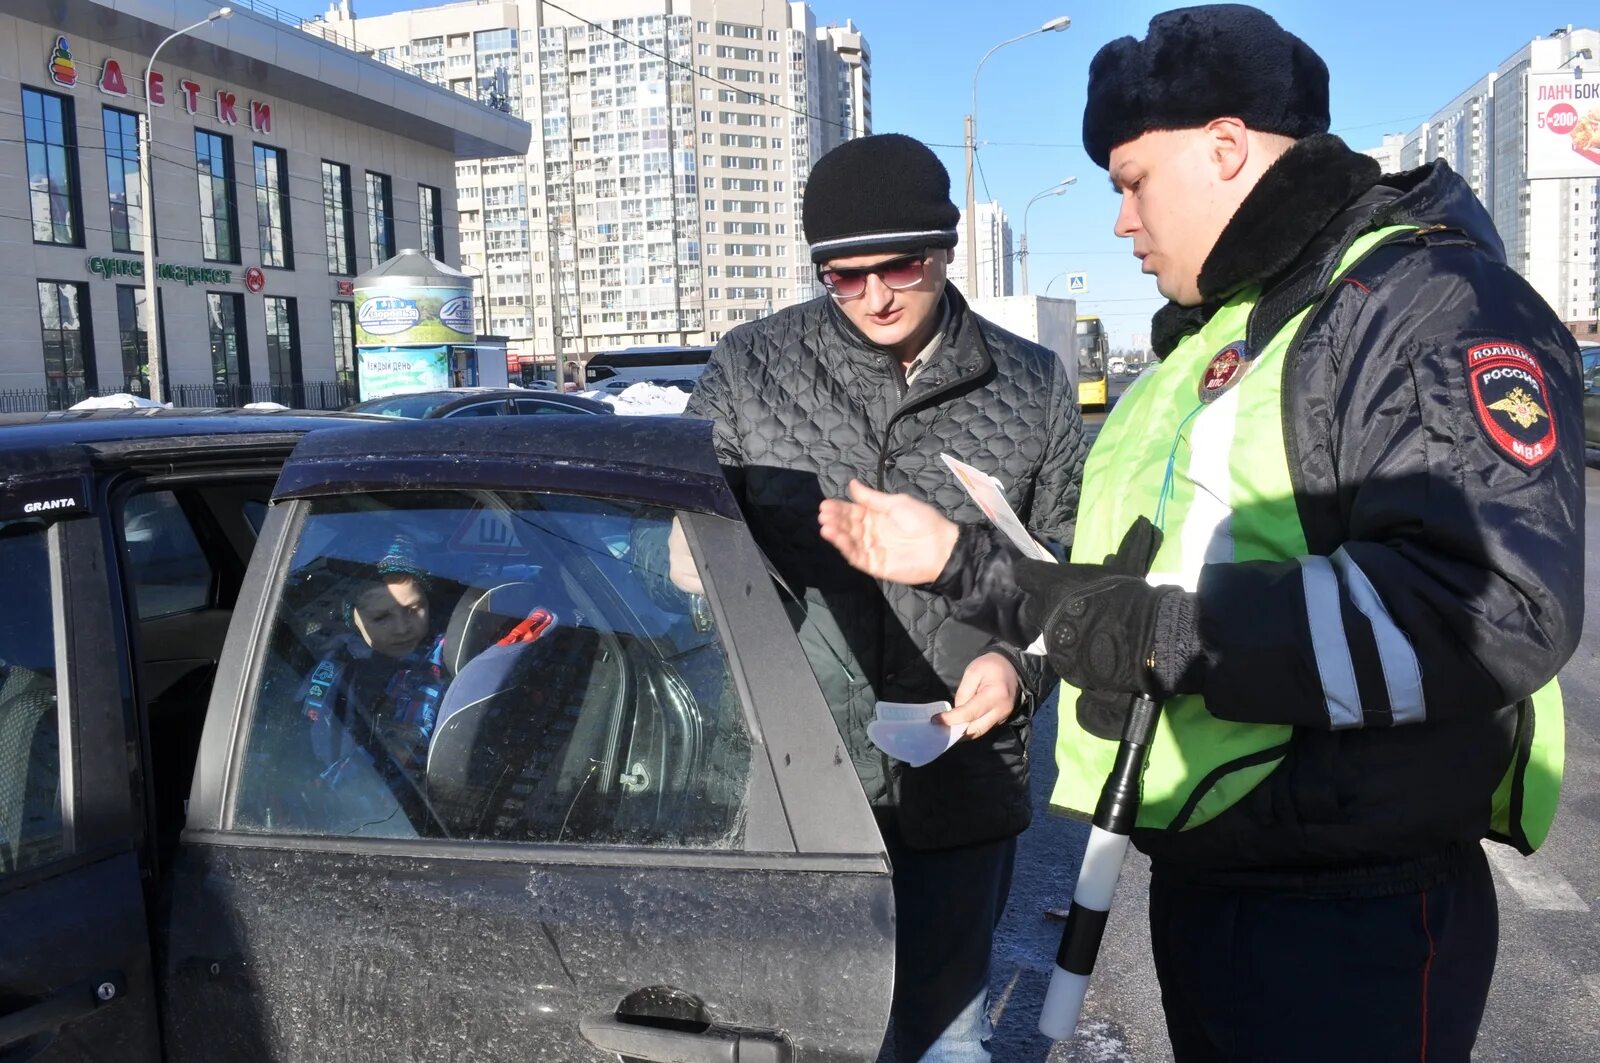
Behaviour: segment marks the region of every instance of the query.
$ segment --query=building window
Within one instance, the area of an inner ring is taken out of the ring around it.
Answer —
[[[260,253],[262,266],[286,269],[293,269],[293,250],[286,152],[281,149],[258,144],[253,147]]]
[[[386,175],[369,171],[366,175],[366,187],[369,210],[369,248],[373,266],[395,256],[395,241],[391,179]]]
[[[245,330],[244,298],[242,294],[209,292],[207,296],[208,321],[214,381],[219,392],[246,392],[251,384]],[[230,404],[243,404],[237,399],[231,399]]]
[[[202,254],[207,261],[239,262],[237,215],[231,138],[196,129],[195,142],[201,220]]]
[[[72,99],[24,87],[22,95],[27,171],[34,242],[70,246],[83,246],[79,193],[75,114]]]
[[[143,251],[143,215],[141,194],[138,116],[110,107],[103,107],[103,128],[110,214],[111,243],[114,250],[128,252]]]
[[[419,184],[419,215],[421,236],[425,253],[434,258],[442,261],[444,257],[444,233],[441,190],[437,187]]]
[[[353,275],[355,259],[352,192],[350,182],[350,168],[344,164],[322,161],[322,176],[328,267],[329,274]]]
[[[271,384],[276,388],[298,387],[303,381],[300,351],[296,299],[288,297],[266,297],[264,301],[267,344],[267,361]]]
[[[43,345],[44,366],[51,409],[63,409],[80,400],[96,388],[93,360],[85,356],[92,350],[87,286],[83,283],[40,281],[37,285]]]
[[[148,316],[146,312],[146,290],[141,286],[118,285],[116,290],[121,368],[124,389],[134,394],[148,395],[149,354],[148,341]],[[164,324],[158,314],[158,328]],[[158,307],[161,302],[158,292]]]
[[[336,379],[341,383],[353,386],[355,382],[355,331],[353,302],[336,301],[331,304],[332,321],[333,349]]]

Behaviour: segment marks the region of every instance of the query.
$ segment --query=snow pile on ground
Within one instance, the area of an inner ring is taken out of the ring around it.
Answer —
[[[617,393],[602,394],[601,400],[612,406],[616,413],[622,415],[679,415],[683,413],[690,396],[689,392],[675,387],[665,387],[643,380]]]
[[[106,395],[87,398],[73,405],[69,409],[78,410],[128,409],[145,408],[167,408],[167,404],[161,403],[143,396],[138,396],[128,393],[117,393]]]

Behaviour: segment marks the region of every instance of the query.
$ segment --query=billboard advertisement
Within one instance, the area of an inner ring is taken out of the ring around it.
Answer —
[[[399,346],[473,342],[475,338],[471,290],[454,287],[355,288],[356,346]]]
[[[1600,178],[1600,79],[1576,77],[1571,69],[1552,73],[1531,73],[1527,75],[1526,169],[1528,178]]]
[[[440,389],[452,386],[450,348],[437,346],[432,348],[384,349],[357,349],[359,399],[364,400],[398,393]]]

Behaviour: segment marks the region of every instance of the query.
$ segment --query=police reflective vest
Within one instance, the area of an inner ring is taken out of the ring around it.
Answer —
[[[1091,564],[1113,552],[1137,516],[1148,516],[1165,534],[1149,578],[1152,585],[1176,585],[1193,592],[1205,564],[1302,559],[1310,587],[1325,578],[1330,589],[1342,557],[1309,557],[1287,458],[1282,397],[1284,373],[1291,344],[1315,305],[1294,316],[1258,351],[1248,351],[1244,338],[1261,290],[1253,286],[1239,293],[1167,356],[1159,369],[1136,380],[1110,413],[1086,464],[1072,560]],[[1138,827],[1192,829],[1209,822],[1241,800],[1283,764],[1293,728],[1287,725],[1229,722],[1210,714],[1201,695],[1169,698],[1148,756]],[[1516,754],[1495,794],[1490,834],[1529,853],[1543,842],[1553,818],[1562,770],[1562,703],[1554,679],[1521,707]],[[1064,683],[1057,746],[1059,774],[1051,804],[1070,814],[1090,816],[1115,757],[1117,742],[1095,737],[1080,727],[1072,710],[1080,691]],[[1421,683],[1412,659],[1411,682],[1400,679],[1391,692],[1396,723],[1422,718]],[[1333,283],[1385,240],[1414,228],[1399,225],[1367,232],[1351,244],[1334,275]],[[1338,599],[1331,589],[1324,602],[1338,625]],[[1308,591],[1308,610],[1318,604]]]

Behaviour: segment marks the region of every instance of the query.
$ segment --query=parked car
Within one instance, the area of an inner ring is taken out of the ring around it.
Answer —
[[[1580,347],[1585,390],[1584,399],[1585,440],[1591,446],[1600,447],[1600,344]]]
[[[708,424],[673,418],[508,418],[492,426],[338,415],[150,410],[0,417],[0,562],[8,595],[0,635],[0,1056],[50,1063],[66,1060],[455,1059],[873,1061],[887,1021],[893,973],[893,901],[883,844],[825,704],[713,452]],[[688,596],[666,580],[663,541],[673,521],[682,526],[706,593]],[[386,594],[418,624],[410,657],[373,632]],[[421,697],[435,709],[430,727],[401,725]]]
[[[454,388],[399,394],[357,402],[345,408],[347,412],[366,413],[405,418],[451,418],[520,415],[607,415],[615,413],[607,404],[582,397],[554,392],[491,388]]]

